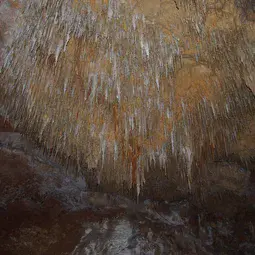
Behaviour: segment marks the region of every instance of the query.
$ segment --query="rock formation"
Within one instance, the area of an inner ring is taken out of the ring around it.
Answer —
[[[0,254],[25,255],[29,254],[38,255],[63,255],[67,254],[84,255],[93,253],[100,254],[167,254],[171,253],[178,254],[233,254],[233,251],[240,253],[253,254],[255,243],[254,229],[255,209],[254,182],[250,184],[246,192],[238,197],[231,196],[226,198],[215,199],[211,193],[202,208],[196,207],[192,201],[184,200],[176,202],[145,200],[137,204],[133,201],[115,194],[107,194],[89,191],[83,179],[77,179],[64,175],[60,165],[48,158],[21,134],[12,131],[0,119],[0,126],[4,127],[0,133],[0,248]],[[242,187],[231,180],[234,166],[218,164],[218,169],[213,170],[221,174],[216,186],[236,191]],[[237,167],[237,175],[242,178],[242,174]],[[226,175],[222,176],[226,172],[230,173],[227,180]],[[217,171],[224,167],[226,171]]]
[[[157,176],[163,181],[166,175],[173,188],[175,183],[191,191],[195,188],[200,171],[206,171],[208,162],[230,155],[241,131],[254,120],[254,73],[254,49],[255,42],[254,5],[252,0],[228,1],[207,0],[165,1],[156,0],[142,1],[85,0],[81,1],[65,0],[42,0],[34,1],[25,0],[21,1],[10,1],[15,9],[18,5],[17,17],[6,41],[3,53],[4,59],[2,68],[0,89],[3,114],[9,116],[21,130],[58,158],[64,158],[67,165],[74,164],[77,174],[93,175],[99,183],[127,183],[130,188],[135,184],[138,195],[145,182],[150,183],[150,189],[157,183]],[[247,158],[255,156],[251,154]]]
[[[250,0],[35,0],[0,0],[0,242],[0,254],[76,255],[97,254],[253,254],[255,247],[255,167],[255,144],[254,77],[255,30],[254,1]],[[120,195],[131,191],[135,196],[140,194],[139,201],[135,202]]]

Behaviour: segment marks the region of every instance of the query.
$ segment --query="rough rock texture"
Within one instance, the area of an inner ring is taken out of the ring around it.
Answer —
[[[77,255],[98,254],[181,254],[253,254],[255,247],[255,237],[254,233],[255,221],[255,195],[254,182],[247,185],[242,194],[235,197],[231,194],[220,199],[215,197],[211,194],[202,209],[190,199],[173,202],[144,200],[137,204],[126,198],[113,194],[99,193],[88,191],[83,180],[63,174],[63,169],[49,158],[45,156],[32,144],[18,133],[0,132],[0,164],[0,255],[25,255],[30,254],[37,255],[63,255],[72,254]],[[231,187],[227,184],[221,182],[217,191],[221,195],[227,190],[233,190],[234,181]],[[240,186],[236,185],[235,189]]]
[[[252,0],[220,1],[216,0],[172,1],[148,0],[132,1],[85,0],[79,1],[31,0],[0,0],[0,63],[1,67],[0,102],[0,254],[76,255],[91,254],[253,254],[255,249],[255,186],[254,73],[254,4]],[[118,195],[131,188],[127,185],[132,183],[140,194],[138,203]],[[84,171],[87,176],[87,184],[83,179]],[[98,178],[104,184],[98,188]],[[94,188],[102,192],[94,192],[89,188]],[[23,134],[17,133],[17,125]],[[74,178],[75,173],[82,177]]]
[[[181,194],[196,188],[196,183],[200,181],[196,173],[205,169],[208,162],[216,160],[229,154],[241,130],[249,125],[250,115],[254,116],[254,40],[253,1],[187,1],[100,1],[25,1],[2,1],[2,12],[14,14],[12,10],[16,9],[17,19],[14,23],[10,14],[4,21],[6,31],[10,33],[5,36],[4,61],[2,72],[1,95],[3,112],[10,115],[25,133],[55,154],[63,157],[76,165],[75,170],[78,174],[89,173],[88,168],[92,170],[94,180],[109,184],[127,182],[130,186],[136,185],[138,194],[146,179],[148,190],[160,185],[157,180],[170,180],[169,185],[175,190],[182,186]],[[13,24],[11,29],[7,27],[9,23]],[[246,158],[254,156],[250,154]]]
[[[254,161],[255,157],[255,150],[254,146],[255,136],[255,118],[253,118],[249,120],[249,121],[245,126],[245,128],[243,132],[239,134],[236,145],[232,148],[231,153],[238,155],[242,158],[240,159],[249,160],[247,161],[252,160]]]

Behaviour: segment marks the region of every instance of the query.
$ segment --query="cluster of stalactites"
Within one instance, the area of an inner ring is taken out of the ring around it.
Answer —
[[[141,171],[148,159],[143,156],[145,152],[138,152],[137,137],[145,138],[153,129],[150,116],[156,108],[156,114],[164,115],[170,118],[172,113],[173,90],[168,99],[162,97],[164,90],[160,80],[162,75],[170,80],[174,67],[174,58],[180,54],[177,40],[173,37],[172,43],[167,42],[163,33],[147,24],[144,15],[132,14],[130,7],[120,1],[112,1],[102,6],[100,13],[94,12],[89,3],[84,1],[76,9],[72,1],[66,0],[61,1],[43,0],[41,1],[27,1],[17,23],[17,27],[13,30],[12,43],[6,54],[4,68],[15,82],[15,93],[18,98],[22,95],[27,97],[29,121],[40,122],[39,138],[43,136],[45,129],[59,129],[60,122],[57,118],[66,118],[68,123],[62,124],[61,137],[55,137],[55,146],[60,147],[70,146],[69,154],[73,154],[73,148],[70,144],[74,137],[79,137],[79,132],[87,132],[86,149],[82,156],[91,154],[90,150],[95,147],[89,143],[97,144],[97,150],[101,157],[95,156],[95,164],[103,167],[106,160],[107,148],[113,146],[114,161],[121,161],[120,156],[124,152],[124,158],[130,156],[131,162],[126,165],[138,186],[138,190],[143,179]],[[97,101],[99,96],[103,97],[104,102],[111,104],[117,111],[122,110],[122,120],[118,124],[120,130],[110,142],[106,135],[110,130],[111,120],[106,118],[98,125],[94,122],[84,118],[76,121],[72,120],[73,110],[68,114],[61,109],[61,100],[67,100],[66,95],[76,101],[78,93],[82,94],[74,83],[75,63],[66,64],[61,57],[67,50],[70,40],[80,40],[83,48],[79,52],[79,59],[87,58],[90,53],[85,47],[86,43],[94,45],[99,56],[95,61],[88,64],[97,68],[89,72],[81,66],[83,99],[81,101],[82,112],[100,114]],[[166,150],[158,146],[150,151],[148,157],[151,162],[158,156],[161,166],[166,164]],[[109,62],[110,70],[96,66],[105,59]],[[53,60],[52,72],[46,66],[51,56]],[[45,102],[39,102],[41,94],[48,93]],[[169,134],[165,131],[166,141]],[[12,90],[14,86],[9,86],[8,90]],[[42,53],[47,60],[43,61]],[[125,141],[121,144],[122,135]],[[173,86],[168,81],[167,86]],[[77,158],[81,157],[77,152]],[[126,104],[128,109],[124,110]]]
[[[172,76],[175,66],[175,59],[180,57],[179,41],[174,34],[170,40],[156,27],[149,25],[142,14],[134,14],[129,6],[119,1],[109,0],[107,4],[103,4],[99,12],[93,10],[89,2],[84,1],[76,6],[72,0],[39,0],[37,1],[27,1],[14,29],[11,46],[6,51],[4,70],[6,77],[12,77],[12,83],[6,88],[7,94],[14,90],[16,94],[15,107],[21,116],[27,118],[27,127],[30,132],[38,125],[37,135],[47,145],[77,159],[77,166],[82,161],[107,172],[108,177],[119,181],[125,180],[136,184],[138,195],[144,179],[144,170],[158,161],[161,168],[167,168],[169,154],[183,158],[186,165],[189,187],[191,182],[191,169],[195,151],[202,143],[193,142],[192,129],[199,123],[203,134],[207,133],[206,125],[210,125],[220,112],[219,107],[203,99],[197,107],[200,120],[193,119],[183,100],[181,119],[175,121],[174,110],[174,98],[175,86]],[[226,117],[231,111],[232,102],[226,102]],[[26,108],[22,108],[23,98],[26,98]],[[208,134],[213,144],[214,134]]]

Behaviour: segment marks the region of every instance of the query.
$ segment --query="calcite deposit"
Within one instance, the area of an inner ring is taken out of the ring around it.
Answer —
[[[1,71],[1,98],[3,114],[9,116],[21,130],[58,158],[63,158],[67,165],[74,164],[76,175],[92,174],[97,183],[127,183],[129,187],[136,186],[138,195],[146,179],[149,171],[154,171],[153,176],[160,176],[162,172],[181,183],[184,188],[191,191],[199,169],[204,169],[207,163],[229,154],[249,116],[254,116],[254,19],[254,1],[219,1],[215,0],[175,1],[128,1],[100,0],[96,1],[48,0],[24,1],[7,1],[16,12],[16,20],[11,23],[8,35],[4,37],[3,63]]]

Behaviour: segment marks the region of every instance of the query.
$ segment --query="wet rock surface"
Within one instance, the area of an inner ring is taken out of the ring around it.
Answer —
[[[84,180],[75,178],[66,174],[62,167],[45,155],[25,138],[18,133],[8,132],[0,132],[0,139],[0,216],[0,254],[33,254],[44,255],[57,254],[61,255],[68,254],[80,255],[87,254],[253,254],[255,247],[255,186],[251,179],[247,182],[241,193],[235,194],[232,185],[227,195],[227,185],[220,183],[219,189],[205,199],[201,206],[193,197],[177,201],[152,201],[148,199],[137,202],[111,193],[102,193],[89,191]]]

